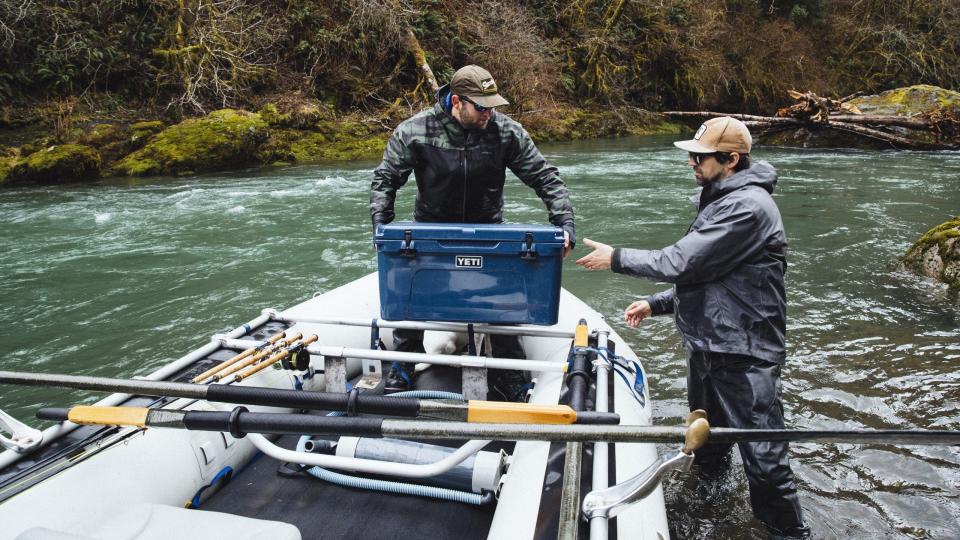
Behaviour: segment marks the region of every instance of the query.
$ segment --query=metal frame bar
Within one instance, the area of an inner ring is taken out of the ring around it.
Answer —
[[[389,321],[377,319],[376,324],[381,328],[467,332],[468,325],[473,324],[475,333],[560,338],[574,338],[574,333],[570,331],[548,328],[528,326],[508,326],[471,323],[399,321]],[[292,323],[341,325],[367,327],[371,326],[373,321],[369,319],[324,317],[294,317],[273,309],[264,309],[263,314],[270,316],[273,320]]]
[[[528,371],[562,372],[566,370],[566,364],[562,362],[535,360],[453,355],[446,355],[406,352],[392,351],[385,351],[314,344],[306,348],[312,354],[348,358],[419,363],[423,363],[461,367],[480,367],[490,369],[502,369]],[[223,347],[233,349],[244,349],[257,345],[257,341],[220,337],[219,342]]]

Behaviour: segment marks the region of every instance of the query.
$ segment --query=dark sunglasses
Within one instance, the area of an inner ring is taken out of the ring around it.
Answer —
[[[493,109],[493,107],[485,107],[478,104],[472,100],[464,96],[460,96],[460,99],[469,103],[471,103],[478,113],[483,113],[489,111]]]
[[[729,161],[731,153],[724,152],[702,153],[688,152],[690,159],[694,161],[697,165],[701,165],[704,160],[710,157],[715,158],[721,165]]]
[[[697,165],[701,165],[703,161],[710,157],[716,156],[716,153],[701,153],[689,152],[689,158]]]

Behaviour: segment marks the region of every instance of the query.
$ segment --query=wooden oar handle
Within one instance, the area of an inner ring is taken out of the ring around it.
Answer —
[[[51,408],[42,408],[37,413],[37,418],[49,420],[68,420],[73,423],[85,425],[121,425],[141,427],[145,427],[150,409],[137,407],[109,407],[87,406],[76,406],[69,409]]]
[[[470,400],[468,406],[467,421],[473,423],[506,423],[515,424],[519,423],[542,424],[572,424],[576,421],[577,413],[570,407],[566,405],[535,405],[524,403],[481,401]]]

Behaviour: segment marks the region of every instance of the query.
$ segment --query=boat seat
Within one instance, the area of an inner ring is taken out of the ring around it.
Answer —
[[[250,518],[224,513],[188,509],[158,504],[138,504],[91,531],[89,535],[82,535],[41,527],[28,529],[17,536],[15,540],[168,540],[172,538],[203,538],[207,540],[301,540],[301,535],[298,528],[288,523]]]

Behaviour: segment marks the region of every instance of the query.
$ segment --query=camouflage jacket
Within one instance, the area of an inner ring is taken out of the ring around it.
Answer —
[[[371,189],[370,208],[374,229],[378,224],[393,222],[396,191],[407,182],[411,171],[416,175],[417,193],[414,219],[424,222],[502,223],[503,191],[507,168],[534,190],[546,205],[551,223],[566,230],[574,242],[574,215],[568,191],[556,168],[549,165],[521,125],[502,113],[494,112],[484,129],[467,131],[437,103],[433,108],[422,112],[403,122],[395,129],[385,149],[382,162],[375,170]]]

